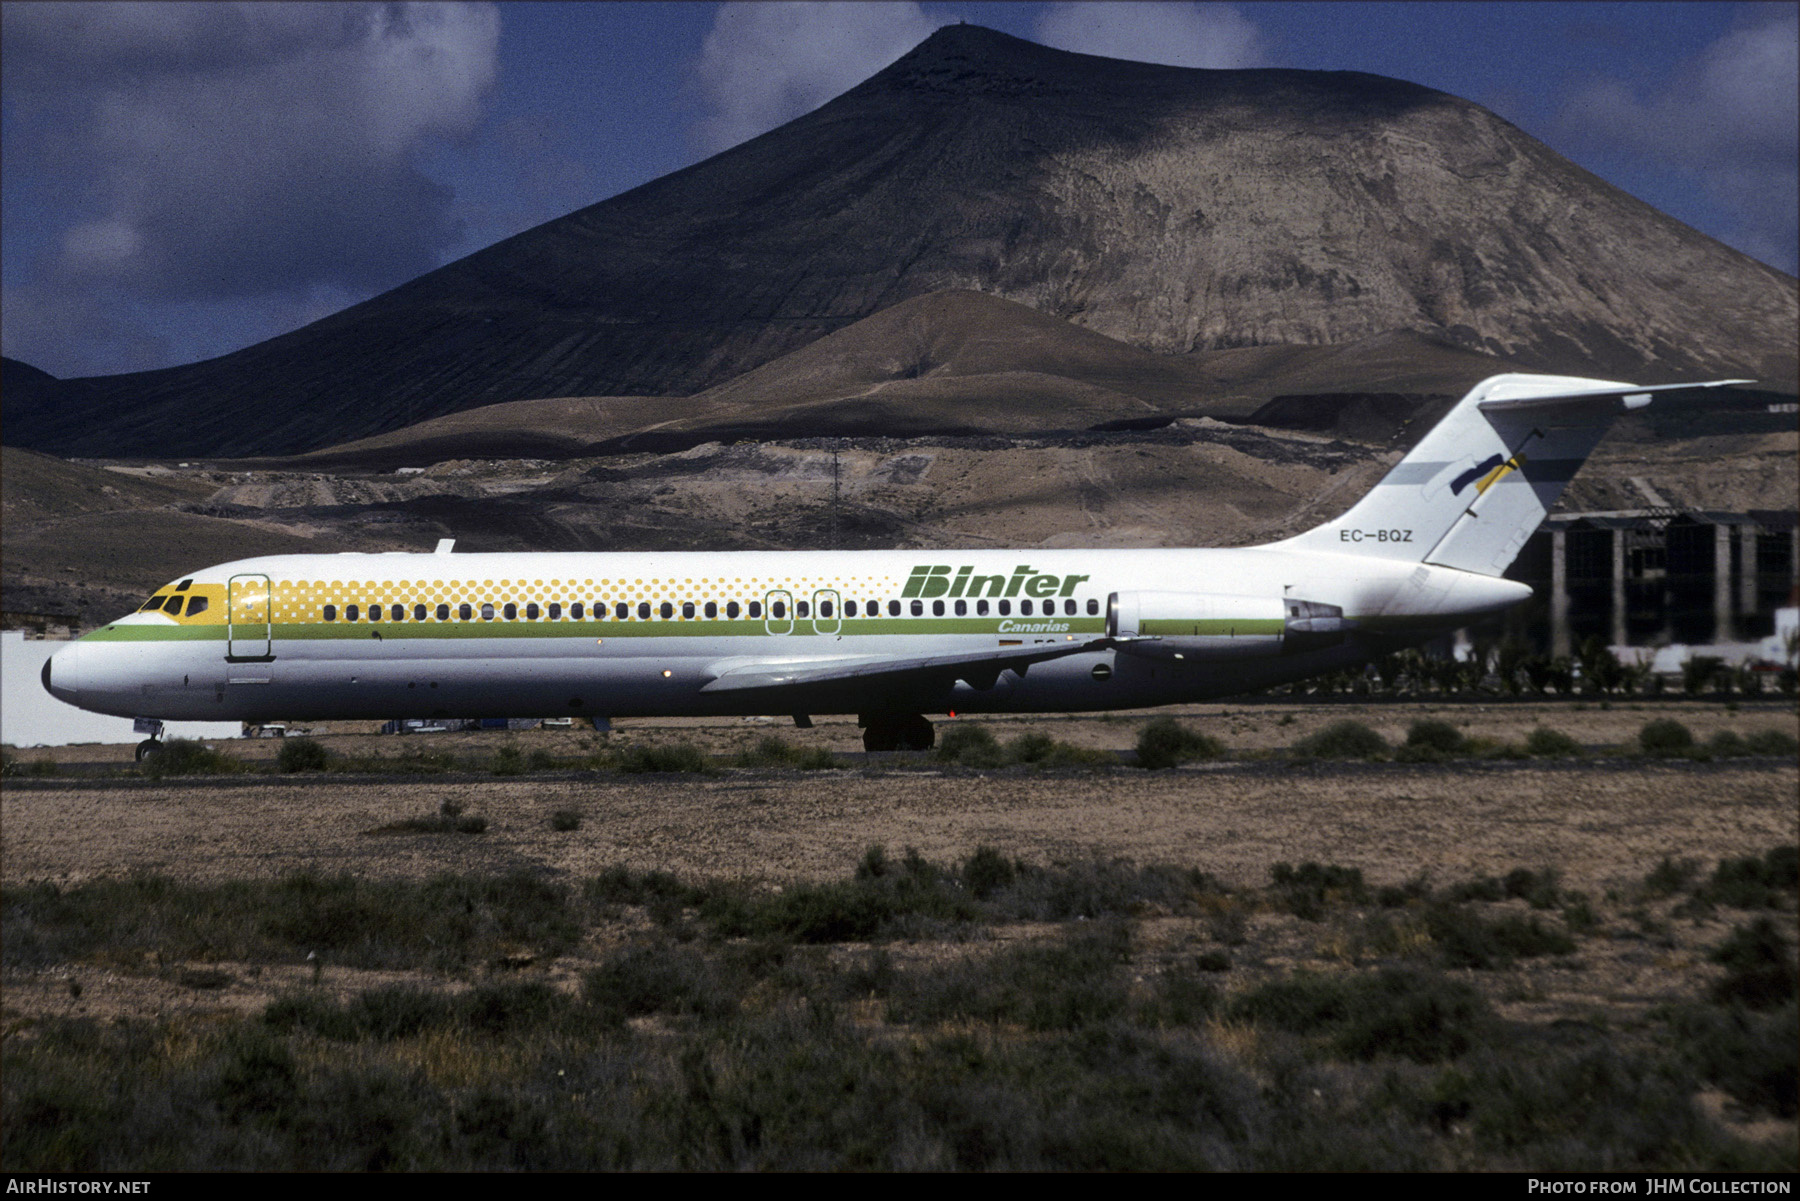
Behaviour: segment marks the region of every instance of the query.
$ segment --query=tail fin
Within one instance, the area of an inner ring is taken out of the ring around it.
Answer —
[[[1287,549],[1351,554],[1445,566],[1491,576],[1501,576],[1559,498],[1563,490],[1618,415],[1647,406],[1655,396],[1754,382],[1740,379],[1644,387],[1619,382],[1555,376],[1508,374],[1491,377],[1476,386],[1358,503],[1338,519],[1278,544]]]

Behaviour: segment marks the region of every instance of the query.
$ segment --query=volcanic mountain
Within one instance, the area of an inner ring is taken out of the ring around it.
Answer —
[[[1702,235],[1590,175],[1480,106],[1421,86],[1371,75],[1280,70],[1210,71],[1147,65],[1054,51],[971,25],[942,28],[900,61],[816,111],[718,156],[509,239],[297,331],[203,363],[125,376],[42,382],[7,393],[7,442],[70,455],[284,454],[370,435],[476,406],[548,396],[694,396],[906,299],[957,289],[991,294],[1164,357],[1246,347],[1343,344],[1406,331],[1522,366],[1654,381],[1726,373],[1790,382],[1796,375],[1796,280]]]

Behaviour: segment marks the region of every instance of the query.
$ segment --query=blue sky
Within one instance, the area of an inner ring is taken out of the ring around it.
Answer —
[[[807,111],[883,67],[942,24],[965,20],[1066,49],[1189,66],[1351,69],[1410,79],[1484,104],[1596,174],[1726,243],[1790,273],[1795,272],[1799,10],[1792,4],[1656,3],[970,3],[34,4],[0,5],[0,336],[6,353],[64,377],[169,366],[227,352],[292,329],[499,240],[692,163]]]

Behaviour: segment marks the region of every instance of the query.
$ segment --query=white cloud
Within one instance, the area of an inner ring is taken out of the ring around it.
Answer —
[[[1092,55],[1174,66],[1220,69],[1256,67],[1266,62],[1263,38],[1258,28],[1229,5],[1193,3],[1109,2],[1105,3],[1056,3],[1048,5],[1036,24],[1037,40],[1050,47]]]
[[[3,11],[8,100],[17,103],[19,142],[8,150],[78,199],[46,278],[118,284],[144,297],[202,300],[336,286],[370,289],[389,286],[431,268],[457,235],[447,190],[421,173],[413,159],[433,141],[472,132],[497,69],[499,12],[488,4],[50,4],[7,4]]]
[[[1684,170],[1698,177],[1714,200],[1733,214],[1738,227],[1729,241],[1788,272],[1795,271],[1800,225],[1800,18],[1790,5],[1753,9],[1744,23],[1699,51],[1651,94],[1643,97],[1615,79],[1598,79],[1576,93],[1558,116],[1558,131],[1575,144],[1624,152],[1652,164]]]
[[[699,86],[709,110],[696,135],[705,154],[729,148],[813,110],[897,60],[946,21],[930,17],[915,3],[756,3],[721,3],[696,67]]]

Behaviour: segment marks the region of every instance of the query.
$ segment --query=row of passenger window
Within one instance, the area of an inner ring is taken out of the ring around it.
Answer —
[[[719,618],[721,607],[715,602],[653,603],[640,601],[635,608],[623,601],[612,604],[609,617],[614,620],[673,620],[678,610],[682,620]],[[510,602],[498,606],[488,603],[437,604],[434,609],[420,602],[411,606],[410,620],[468,621],[519,620],[520,606]],[[344,605],[342,618],[347,621],[406,621],[410,615],[405,604]],[[954,616],[980,615],[1012,616],[1014,602],[1002,598],[991,608],[988,599],[967,600],[952,601]],[[747,615],[751,620],[764,620],[764,603],[729,601],[723,607],[723,616],[730,621]],[[564,606],[558,602],[542,606],[534,602],[523,606],[524,621],[564,620]],[[568,620],[608,620],[610,611],[605,603],[595,603],[590,614],[582,601],[567,606]],[[926,602],[913,599],[907,607],[899,600],[888,600],[885,607],[889,617],[926,616]],[[789,605],[779,599],[768,606],[769,619],[787,621]],[[834,601],[826,600],[818,603],[818,619],[829,620],[836,616]],[[794,618],[811,619],[813,606],[806,600],[793,605]],[[943,600],[930,601],[930,614],[941,618],[952,611]],[[881,602],[872,599],[863,606],[862,613],[870,618],[882,615]],[[1034,600],[1019,600],[1020,616],[1037,616]],[[859,601],[843,601],[843,618],[859,616]],[[1063,615],[1073,617],[1080,612],[1078,601],[1069,598],[1063,602]],[[338,606],[329,604],[322,606],[323,621],[338,621]],[[1042,616],[1057,616],[1056,600],[1042,601]],[[1088,616],[1098,615],[1100,602],[1090,598],[1085,605]],[[206,606],[203,598],[194,598],[199,607],[190,609],[190,616]]]

